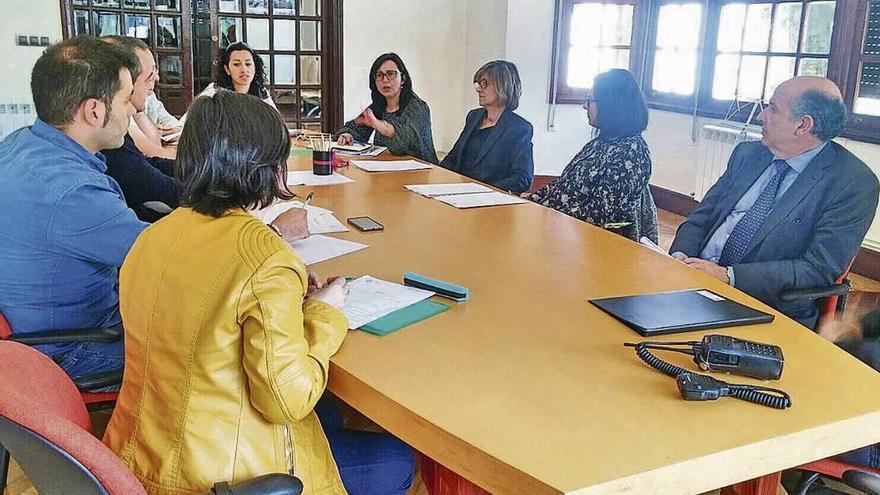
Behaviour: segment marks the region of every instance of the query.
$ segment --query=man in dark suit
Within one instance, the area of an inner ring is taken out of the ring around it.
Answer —
[[[696,209],[679,228],[670,251],[674,257],[763,301],[810,328],[815,326],[819,313],[812,301],[782,302],[779,296],[784,290],[828,286],[844,271],[857,252],[876,212],[878,201],[878,179],[863,162],[831,139],[843,131],[847,113],[839,90],[831,80],[815,77],[796,77],[780,85],[758,118],[762,125],[762,141],[742,143],[734,149],[725,172]]]

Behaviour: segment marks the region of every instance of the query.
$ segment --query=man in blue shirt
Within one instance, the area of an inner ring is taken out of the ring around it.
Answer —
[[[138,234],[146,227],[127,206],[117,182],[105,174],[107,165],[98,150],[122,146],[132,112],[133,75],[141,71],[136,56],[93,37],[76,37],[49,47],[37,61],[32,72],[31,88],[38,118],[33,126],[16,131],[0,143],[0,281],[0,311],[7,318],[14,333],[116,326],[122,324],[118,308],[117,271]],[[41,346],[41,350],[55,359],[72,377],[121,368],[123,363],[123,340],[111,343],[79,343]]]
[[[670,250],[676,258],[761,300],[811,328],[817,323],[818,311],[814,303],[807,300],[791,302],[782,301],[780,295],[786,290],[828,286],[845,271],[858,250],[876,212],[880,188],[877,177],[863,162],[832,140],[843,130],[847,113],[839,89],[828,79],[816,77],[796,77],[780,85],[759,117],[762,127],[762,141],[739,144],[733,152],[726,171],[695,210],[680,227]]]

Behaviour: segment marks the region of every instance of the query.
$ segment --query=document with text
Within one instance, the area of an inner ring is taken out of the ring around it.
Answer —
[[[434,197],[446,195],[455,195],[494,192],[492,188],[476,183],[449,183],[447,184],[425,184],[405,185],[404,187],[411,191],[427,197]]]
[[[445,195],[435,197],[435,199],[461,209],[490,206],[509,205],[526,203],[528,201],[516,196],[495,191],[482,193]]]
[[[385,161],[373,160],[369,161],[363,160],[353,160],[350,162],[362,170],[370,172],[409,171],[431,169],[432,165],[419,162],[415,160],[407,160]]]
[[[369,275],[365,275],[348,283],[349,296],[341,311],[349,318],[349,328],[355,329],[405,307],[431,297],[434,293],[430,291],[409,287],[403,285],[374,278]]]
[[[310,205],[306,206],[309,231],[312,234],[320,234],[345,232],[350,230],[337,219],[332,211],[330,210]],[[280,202],[261,210],[252,211],[252,214],[267,224],[275,220],[278,216],[292,208],[303,208],[303,203],[299,201],[289,201],[285,202]]]
[[[355,252],[367,248],[368,245],[321,235],[313,235],[308,238],[291,243],[291,245],[306,265],[310,265]]]
[[[343,175],[336,173],[326,176],[315,175],[312,171],[307,170],[305,171],[289,171],[287,174],[287,185],[331,185],[351,183],[355,181]]]

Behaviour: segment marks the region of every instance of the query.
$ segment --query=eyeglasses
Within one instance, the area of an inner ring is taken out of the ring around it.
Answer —
[[[589,109],[590,106],[592,102],[596,101],[592,94],[588,94],[583,105],[584,110],[585,109]]]
[[[478,81],[474,81],[474,87],[476,91],[479,91],[487,88],[489,84],[489,83],[488,79],[484,78]]]
[[[377,71],[374,75],[374,79],[377,81],[382,80],[393,81],[397,79],[400,72],[397,70],[390,70],[385,72]]]

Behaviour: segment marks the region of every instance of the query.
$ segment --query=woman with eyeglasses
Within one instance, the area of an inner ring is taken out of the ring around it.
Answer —
[[[441,166],[506,191],[522,193],[531,186],[533,176],[532,125],[513,111],[518,107],[522,87],[517,68],[513,63],[501,60],[496,60],[487,63],[477,70],[473,79],[480,107],[469,112],[466,118],[464,128],[451,151],[444,159]]]
[[[428,105],[415,94],[411,77],[400,57],[394,53],[386,53],[379,56],[372,64],[369,83],[372,103],[355,119],[346,123],[337,133],[339,145],[348,145],[356,141],[364,143],[368,141],[371,135],[375,132],[374,145],[388,147],[391,153],[398,155],[408,155],[434,164],[438,162],[432,135],[430,111]]]
[[[646,237],[657,243],[658,233],[656,207],[648,185],[652,168],[649,148],[641,134],[648,125],[648,112],[644,97],[634,77],[627,70],[614,69],[597,75],[584,105],[587,111],[589,124],[594,128],[594,138],[585,145],[565,168],[559,178],[529,196],[531,200],[597,226],[602,227],[634,240]]]

